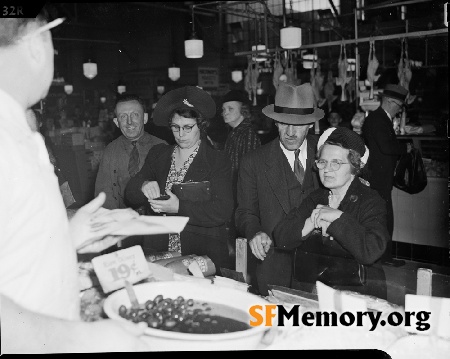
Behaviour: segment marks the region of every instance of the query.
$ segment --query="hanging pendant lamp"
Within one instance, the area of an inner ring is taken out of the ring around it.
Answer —
[[[243,78],[243,74],[241,70],[235,70],[231,72],[231,74],[232,80],[236,83],[240,82]]]
[[[300,48],[302,44],[302,33],[301,28],[291,26],[287,26],[287,27],[281,29],[280,32],[280,44],[283,49],[293,49]]]
[[[286,27],[286,23],[285,14],[283,17],[284,28],[280,29],[280,46],[284,49],[293,49],[300,48],[302,44],[302,33],[301,28],[293,26],[292,24],[294,20],[293,9],[293,4],[291,0],[290,5],[290,15],[291,17],[287,26]],[[284,10],[283,13],[284,15]]]
[[[267,52],[263,51],[264,52],[258,52],[257,54],[253,55],[253,61],[261,62],[267,60]],[[266,50],[266,47],[267,46],[259,44],[261,45],[253,45],[252,47],[252,51],[257,51]]]
[[[347,58],[347,64],[348,62],[347,71],[350,72],[355,72],[356,68],[356,59],[354,58]]]
[[[314,68],[317,68],[317,55],[311,54],[305,54],[302,56],[303,64],[303,68],[306,69],[312,69],[313,67],[313,62],[314,64]]]
[[[173,81],[177,81],[180,77],[180,68],[174,65],[168,69],[168,77]]]
[[[203,57],[203,40],[199,39],[196,34],[195,32],[194,19],[194,7],[192,7],[192,34],[190,38],[190,39],[185,41],[185,56],[188,58],[199,58]]]
[[[125,91],[126,93],[126,86],[123,82],[122,80],[119,80],[117,87],[117,92],[120,94],[124,93]]]
[[[97,64],[93,62],[89,59],[86,63],[83,64],[83,72],[84,76],[88,78],[88,79],[92,79],[97,76],[98,71],[97,70]]]
[[[67,95],[71,95],[73,92],[73,85],[69,84],[65,84],[67,85],[64,85],[64,90]]]

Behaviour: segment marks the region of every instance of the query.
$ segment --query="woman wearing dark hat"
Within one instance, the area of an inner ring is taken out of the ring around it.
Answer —
[[[232,163],[233,183],[233,189],[236,190],[237,174],[240,161],[243,155],[248,152],[261,146],[261,142],[259,136],[252,127],[250,107],[248,97],[243,91],[235,90],[231,90],[223,97],[222,112],[223,121],[231,127],[231,131],[228,135],[225,144],[225,151],[229,156]]]
[[[154,110],[153,117],[155,124],[169,126],[173,132],[176,145],[156,145],[149,152],[142,170],[128,183],[125,195],[127,200],[132,207],[147,206],[150,214],[161,213],[172,215],[189,216],[189,221],[182,233],[170,235],[163,239],[155,236],[153,245],[156,250],[180,251],[183,255],[195,254],[200,256],[205,254],[215,263],[217,273],[221,267],[230,268],[230,260],[228,252],[226,223],[232,218],[233,202],[231,180],[231,164],[225,153],[213,149],[206,138],[206,129],[216,110],[216,104],[208,93],[195,86],[186,86],[166,93],[158,102]],[[196,187],[194,193],[174,194],[177,184],[188,182],[205,182],[209,189],[198,196]],[[156,199],[165,193],[170,197],[166,200]]]
[[[223,97],[222,112],[222,116],[225,123],[232,128],[226,139],[224,149],[231,161],[232,169],[232,181],[233,195],[235,206],[237,205],[237,188],[238,170],[240,162],[244,154],[261,146],[261,142],[259,136],[255,131],[251,119],[251,113],[250,104],[246,93],[239,90],[231,90]],[[233,219],[229,226],[230,235],[229,238],[229,246],[231,259],[235,257],[235,245],[236,233],[234,221]]]
[[[298,207],[293,209],[275,228],[274,235],[277,246],[288,249],[297,248],[296,257],[297,268],[295,278],[312,289],[317,280],[338,289],[352,290],[386,299],[386,289],[384,272],[378,261],[384,253],[389,236],[386,223],[386,205],[376,191],[371,189],[358,176],[369,158],[369,151],[360,136],[350,129],[339,127],[327,129],[321,136],[318,143],[318,150],[315,163],[319,173],[320,179],[325,188],[318,189],[310,194]]]

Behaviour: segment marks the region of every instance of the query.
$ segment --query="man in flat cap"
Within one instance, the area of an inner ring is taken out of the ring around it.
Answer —
[[[368,162],[369,180],[371,188],[375,189],[386,202],[387,206],[387,216],[388,230],[391,237],[389,241],[384,255],[382,258],[386,264],[398,265],[402,263],[392,259],[392,238],[394,223],[394,218],[391,191],[393,187],[393,180],[395,167],[399,156],[412,150],[412,143],[403,144],[398,141],[393,127],[393,120],[403,109],[408,92],[406,89],[399,85],[387,84],[384,90],[381,94],[381,103],[379,107],[368,115],[364,122],[362,129],[362,135],[367,146],[371,154]]]
[[[275,98],[275,104],[267,106],[262,110],[265,115],[275,120],[279,135],[276,139],[246,154],[241,161],[238,178],[237,198],[238,204],[235,217],[238,234],[246,238],[253,253],[249,255],[248,270],[253,289],[263,295],[268,295],[268,283],[289,287],[291,284],[293,251],[277,249],[272,236],[273,229],[287,214],[291,209],[299,205],[308,194],[319,187],[317,173],[312,171],[317,145],[317,136],[308,134],[309,129],[324,116],[324,112],[314,106],[314,97],[312,86],[308,83],[298,86],[282,82],[278,87]]]

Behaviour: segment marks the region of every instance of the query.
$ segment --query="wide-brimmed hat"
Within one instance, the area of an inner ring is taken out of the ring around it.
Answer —
[[[379,92],[379,96],[386,97],[388,97],[401,101],[402,103],[405,102],[406,98],[408,94],[408,90],[407,90],[403,87],[399,85],[391,84],[387,84],[384,89],[383,92]]]
[[[167,126],[169,122],[169,117],[173,112],[175,110],[185,108],[190,109],[194,109],[201,113],[204,118],[209,119],[214,118],[216,111],[216,104],[212,97],[205,91],[195,86],[186,86],[170,91],[159,99],[153,113],[153,120],[156,125],[163,126]]]
[[[278,122],[294,125],[302,125],[314,123],[324,117],[324,111],[314,106],[314,93],[310,84],[306,83],[299,86],[284,82],[280,82],[276,92],[274,104],[264,107],[262,111],[265,115],[273,119]]]
[[[244,104],[249,104],[250,102],[249,98],[247,93],[241,90],[231,90],[224,95],[222,102],[223,103],[234,101],[236,101],[240,102]]]
[[[330,141],[341,144],[344,148],[353,150],[359,153],[361,157],[361,162],[365,165],[367,162],[369,155],[369,150],[365,145],[364,141],[361,136],[354,131],[344,127],[336,127],[338,128],[331,127],[324,131],[320,137],[318,141],[317,147],[318,151],[322,145],[327,141]]]

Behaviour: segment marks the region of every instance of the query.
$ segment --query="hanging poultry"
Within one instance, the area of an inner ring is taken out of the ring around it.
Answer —
[[[321,95],[323,88],[324,76],[321,72],[320,62],[316,56],[315,56],[313,58],[313,65],[310,71],[310,82],[313,89],[314,94],[315,98],[315,102],[317,107],[321,107],[324,103],[326,101]],[[316,57],[317,59],[317,65],[315,65],[316,63]],[[316,51],[315,50],[315,55],[316,55]]]
[[[257,91],[258,87],[259,69],[259,63],[255,61],[251,69],[251,85],[253,96],[253,106],[256,106],[257,104]]]
[[[248,64],[246,72],[245,81],[245,89],[249,95],[249,100],[252,101],[253,99],[253,105],[255,106],[257,105],[257,101],[256,97],[257,93],[259,72],[259,66],[258,62],[254,61],[253,61],[251,56],[248,56]]]
[[[276,89],[277,89],[280,81],[280,78],[283,73],[283,65],[282,67],[280,56],[281,56],[279,52],[277,52],[276,51],[274,60],[273,79],[273,84],[275,88]]]
[[[346,86],[346,91],[348,95],[349,102],[352,103],[355,101],[356,95],[356,83],[355,76],[351,75],[353,76],[350,76],[350,80],[347,87]]]
[[[335,95],[334,94],[335,88],[333,74],[331,68],[328,72],[328,74],[327,81],[324,86],[324,95],[328,105],[328,112],[332,112],[332,103],[336,100],[337,96]]]
[[[367,74],[367,80],[369,81],[370,87],[369,98],[371,101],[374,97],[374,82],[376,82],[380,76],[381,75],[375,75],[379,65],[379,63],[376,57],[375,52],[375,42],[374,40],[370,40],[370,45],[368,61]]]
[[[288,83],[295,84],[296,82],[296,80],[294,70],[292,55],[292,51],[288,50],[287,53],[287,57],[286,55],[284,65],[285,71],[285,73],[287,78],[286,82]]]
[[[409,85],[412,78],[412,74],[410,61],[408,56],[407,43],[403,37],[401,45],[401,56],[399,61],[397,74],[399,79],[399,85],[403,87],[408,90],[408,94],[404,102],[409,105],[414,101],[416,96],[412,96],[409,92]]]
[[[244,87],[249,96],[249,100],[252,101],[252,84],[251,79],[252,73],[252,58],[251,56],[247,56],[248,62],[244,82]]]
[[[341,93],[341,101],[343,102],[347,100],[346,97],[346,93],[345,89],[346,85],[350,82],[351,78],[347,76],[347,71],[348,63],[346,53],[345,45],[341,43],[340,56],[339,54],[338,67],[338,77],[336,83],[339,87],[340,85],[342,90]]]

